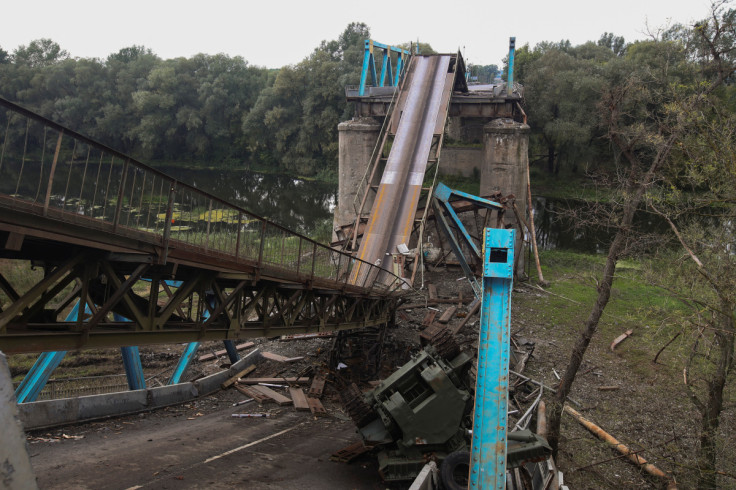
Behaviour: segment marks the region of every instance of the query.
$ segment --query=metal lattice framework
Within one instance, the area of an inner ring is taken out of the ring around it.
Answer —
[[[388,322],[404,282],[372,264],[362,263],[361,268],[371,270],[360,283],[349,282],[350,271],[360,262],[345,253],[330,248],[172,178],[133,159],[7,101],[0,101],[0,259],[30,261],[44,271],[30,288],[21,286],[31,275],[18,278],[0,274],[0,350],[11,353],[91,347],[244,338],[364,327]],[[84,306],[72,321],[65,320],[75,300]]]

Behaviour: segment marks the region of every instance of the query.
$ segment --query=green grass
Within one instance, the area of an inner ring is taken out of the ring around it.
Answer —
[[[643,260],[621,260],[618,264],[610,298],[598,326],[597,341],[606,344],[628,329],[634,330],[633,340],[622,353],[633,362],[633,368],[648,372],[651,361],[659,349],[682,328],[680,320],[688,313],[686,306],[663,290],[648,283],[642,271],[644,264]],[[540,257],[545,278],[551,283],[546,289],[549,293],[543,306],[531,314],[546,323],[548,327],[562,329],[574,337],[581,330],[591,311],[598,295],[597,286],[606,258],[602,255],[592,255],[567,251],[543,251]],[[675,343],[667,349],[666,356],[685,356],[686,345]]]

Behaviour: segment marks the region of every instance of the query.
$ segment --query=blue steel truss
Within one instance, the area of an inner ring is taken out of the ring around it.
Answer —
[[[369,39],[365,41],[365,47],[363,64],[359,92],[359,96],[364,96],[369,74],[371,79],[371,86],[382,87],[386,86],[393,87],[398,85],[403,69],[411,53],[407,50],[379,43]],[[381,71],[379,80],[376,68],[376,58],[374,54],[374,48],[381,49]],[[396,62],[395,73],[391,57],[391,53],[396,53]]]

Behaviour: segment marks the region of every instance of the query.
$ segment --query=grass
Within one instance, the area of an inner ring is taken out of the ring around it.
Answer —
[[[660,348],[682,328],[678,320],[688,312],[685,305],[673,298],[666,292],[647,283],[643,277],[643,260],[621,260],[618,264],[610,298],[598,326],[597,341],[606,344],[630,328],[634,333],[634,341],[628,345],[624,355],[634,362],[634,368],[649,372],[650,362]],[[551,327],[562,329],[574,338],[582,328],[597,298],[597,282],[602,272],[606,258],[602,255],[593,255],[568,251],[553,250],[541,252],[540,259],[545,277],[551,284],[545,289],[548,293],[542,309],[531,313]],[[665,357],[685,355],[686,347],[685,343],[669,346]]]

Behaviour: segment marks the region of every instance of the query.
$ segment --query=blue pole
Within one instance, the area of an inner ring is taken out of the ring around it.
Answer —
[[[24,403],[36,401],[40,393],[47,383],[51,375],[66,355],[67,351],[54,351],[52,352],[45,352],[41,354],[15,391],[15,395],[18,403]],[[79,315],[79,300],[67,316],[65,321],[70,322],[76,321]],[[88,305],[85,305],[85,313],[90,314],[92,313]]]
[[[121,354],[126,374],[128,385],[130,390],[146,389],[145,380],[138,347],[136,346],[125,346],[121,348]],[[113,312],[114,321],[119,322],[130,322],[131,320],[123,316]]]
[[[507,425],[510,344],[510,311],[513,280],[514,230],[486,228],[483,251],[483,285],[478,356],[478,369],[476,385],[470,469],[470,489],[489,489],[504,490],[506,486]]]
[[[511,96],[513,92],[513,71],[514,67],[515,47],[515,37],[510,37],[509,52],[509,61],[507,83],[507,96]]]
[[[182,354],[172,375],[167,384],[170,385],[180,383],[183,376],[196,354],[200,344],[199,342],[192,342],[187,344],[185,350]]]

